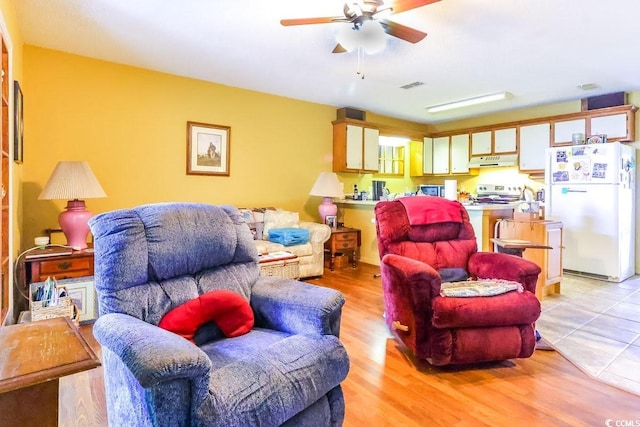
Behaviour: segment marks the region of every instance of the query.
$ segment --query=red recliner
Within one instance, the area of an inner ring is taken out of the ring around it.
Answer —
[[[376,225],[380,258],[386,322],[396,337],[406,345],[418,359],[423,359],[434,365],[462,364],[530,357],[534,351],[536,342],[534,324],[541,312],[540,304],[535,295],[537,277],[541,270],[536,264],[513,255],[477,251],[475,236],[466,209],[458,202],[430,196],[400,198],[394,201],[380,202],[375,206]],[[441,274],[466,273],[472,279],[500,279],[518,282],[523,285],[523,291],[512,291],[493,296],[471,297],[441,297]]]

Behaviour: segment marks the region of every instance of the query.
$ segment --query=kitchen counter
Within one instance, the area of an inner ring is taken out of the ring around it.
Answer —
[[[379,265],[379,255],[377,245],[377,240],[373,210],[378,201],[368,200],[364,201],[348,199],[337,199],[333,201],[339,205],[338,214],[338,221],[343,222],[345,226],[360,229],[362,242],[360,250],[360,258],[362,262]],[[492,244],[489,239],[493,236],[495,223],[500,219],[513,217],[513,212],[520,202],[505,204],[462,204],[468,212],[470,220],[475,232],[479,250],[492,251]]]
[[[493,210],[514,209],[522,202],[515,202],[504,204],[484,204],[462,203],[467,211],[488,211]],[[340,199],[336,199],[333,203],[340,204],[356,206],[374,206],[379,202],[372,200],[364,200]],[[414,197],[420,197],[419,195]]]

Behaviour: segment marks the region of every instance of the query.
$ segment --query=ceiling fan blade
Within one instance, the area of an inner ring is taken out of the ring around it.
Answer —
[[[281,25],[286,26],[302,25],[315,24],[329,23],[336,22],[343,22],[348,21],[343,17],[318,17],[314,18],[309,18],[287,19],[283,19],[280,21]]]
[[[399,13],[410,10],[430,4],[440,0],[396,0],[391,4],[394,14]]]
[[[332,51],[332,53],[344,53],[348,51],[342,46],[342,45],[338,43]]]
[[[424,39],[428,34],[420,31],[386,19],[382,19],[378,21],[381,25],[383,29],[386,33],[390,35],[412,43],[416,43]]]

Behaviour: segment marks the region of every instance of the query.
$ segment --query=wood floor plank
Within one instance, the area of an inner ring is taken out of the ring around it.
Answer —
[[[327,270],[322,278],[309,280],[310,283],[337,289],[344,293],[347,301],[343,310],[341,337],[350,356],[351,368],[343,387],[346,403],[345,427],[497,426],[605,426],[605,420],[640,420],[640,397],[590,377],[577,368],[556,351],[538,351],[530,358],[458,367],[434,367],[416,360],[406,349],[392,338],[384,323],[380,279],[372,276],[379,271],[377,266],[361,264],[357,269],[347,268],[331,272]],[[102,367],[61,379],[60,426],[107,426]],[[80,327],[98,354],[100,349],[91,334],[91,325]]]

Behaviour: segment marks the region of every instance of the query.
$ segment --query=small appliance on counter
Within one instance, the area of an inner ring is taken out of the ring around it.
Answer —
[[[372,180],[372,192],[373,200],[375,201],[379,201],[384,195],[385,197],[385,188],[386,182],[384,181],[376,180]]]
[[[444,185],[419,185],[417,190],[417,194],[427,195],[440,197],[444,197]]]

